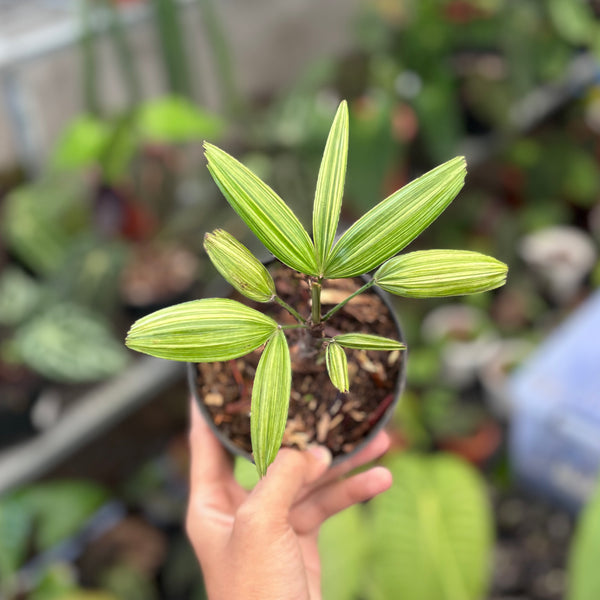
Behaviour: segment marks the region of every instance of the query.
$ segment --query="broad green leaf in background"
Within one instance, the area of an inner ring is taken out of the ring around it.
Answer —
[[[204,110],[186,98],[172,95],[149,101],[142,106],[139,112],[138,125],[141,136],[145,141],[152,142],[174,143],[217,138],[223,133],[225,127],[223,122],[219,117]]]
[[[508,266],[496,259],[476,252],[457,250],[427,250],[409,253],[392,258],[381,266],[376,272],[373,277],[377,285],[390,293],[407,297],[424,298],[463,295],[489,291],[505,284]]]
[[[118,597],[110,593],[103,591],[77,590],[73,590],[65,595],[58,596],[55,600],[119,600]]]
[[[110,126],[103,121],[91,115],[81,115],[73,120],[62,133],[50,157],[50,164],[56,169],[73,169],[91,166],[98,163],[104,147],[110,135]]]
[[[206,142],[205,146],[209,171],[232,207],[268,250],[283,263],[300,272],[310,275],[317,275],[313,244],[308,234],[298,219],[291,210],[275,192],[242,164],[222,150]]]
[[[16,325],[29,316],[36,307],[41,299],[42,291],[40,284],[36,281],[23,270],[15,266],[5,266],[0,276],[0,324],[5,325]]]
[[[72,480],[38,483],[21,489],[14,493],[13,497],[32,517],[36,525],[34,543],[37,550],[45,550],[63,541],[78,531],[107,500],[108,496],[106,490],[93,482]]]
[[[34,183],[24,184],[10,192],[4,199],[0,212],[0,232],[4,237],[6,246],[28,267],[37,274],[47,275],[60,269],[71,243],[85,230],[91,226],[91,204],[88,202],[82,177],[53,175],[41,179]]]
[[[342,347],[333,341],[327,345],[326,354],[326,364],[330,379],[336,388],[343,393],[348,392],[349,386],[349,381],[347,361],[346,355]]]
[[[570,0],[549,0],[547,4],[548,12],[554,26],[562,37],[572,43],[578,45],[591,42],[596,34],[597,28],[597,24],[594,15],[593,8],[586,3]]]
[[[21,358],[29,367],[53,380],[69,382],[89,382],[104,379],[120,372],[129,361],[129,357],[121,343],[117,341],[106,324],[92,313],[73,303],[63,303],[51,307],[38,315],[18,330],[15,339],[16,347]]]
[[[365,522],[365,512],[362,506],[356,504],[325,521],[319,533],[319,553],[321,557],[322,574],[321,574],[323,598],[327,600],[354,600],[360,597],[363,578],[368,568],[367,560],[369,548],[370,534]]]
[[[321,275],[327,261],[328,255],[333,243],[338,224],[343,196],[348,146],[348,110],[347,105],[344,100],[339,106],[329,134],[320,167],[315,196],[313,214],[313,234],[317,265]]]
[[[255,466],[250,462],[241,456],[235,457],[234,468],[234,478],[241,487],[249,491],[253,489],[260,479]]]
[[[277,329],[278,325],[273,319],[232,299],[210,298],[181,303],[155,312],[140,319],[133,324],[126,339],[126,345],[134,350],[158,357],[172,360],[196,362],[210,362],[230,360],[247,354],[265,343]]]
[[[41,572],[37,574],[34,587],[28,595],[28,600],[62,600],[69,594],[77,591],[76,575],[72,566],[66,562],[53,562],[43,568]]]
[[[130,248],[122,241],[108,241],[92,234],[88,235],[83,234],[73,241],[65,255],[61,268],[52,280],[52,288],[58,293],[59,297],[71,300],[103,314],[109,314],[111,310],[120,301],[121,281],[123,270],[129,255]]]
[[[407,598],[423,600],[481,600],[485,595],[489,581],[493,538],[492,517],[483,481],[477,472],[465,462],[451,455],[420,455],[405,453],[390,458],[384,463],[392,472],[394,483],[391,489],[374,499],[370,504],[372,519],[373,553],[370,565],[371,587],[368,597],[373,600],[388,600],[392,598]]]
[[[228,233],[220,228],[210,233],[205,234],[204,247],[212,263],[219,272],[235,289],[248,298],[260,302],[270,302],[276,294],[275,286],[272,277],[265,267],[247,248]]]
[[[378,204],[350,227],[341,237],[332,250],[325,271],[325,276],[329,278],[351,277],[369,272],[383,262],[399,252],[433,222],[451,202],[463,186],[466,170],[464,157],[456,157],[408,184]]]
[[[258,473],[261,477],[265,475],[268,467],[274,460],[280,447],[288,415],[289,400],[291,389],[291,362],[286,338],[282,330],[277,330],[267,344],[261,356],[257,369],[252,391],[251,412],[251,435],[253,454]]]
[[[0,500],[0,596],[3,590],[2,583],[7,584],[21,566],[27,553],[29,537],[33,525],[31,512],[15,498],[11,496],[6,496]]]
[[[349,333],[335,336],[333,339],[341,346],[347,348],[370,350],[377,350],[388,351],[405,349],[405,344],[396,340],[375,335],[358,333]]]
[[[600,547],[600,483],[579,517],[569,554],[568,567],[568,592],[566,596],[567,600],[597,600],[600,596],[600,571],[598,567],[598,555]]]

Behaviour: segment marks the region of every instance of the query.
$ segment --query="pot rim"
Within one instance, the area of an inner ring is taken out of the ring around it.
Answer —
[[[405,387],[406,379],[406,362],[408,350],[405,348],[393,392],[394,398],[378,420],[352,451],[335,456],[332,461],[332,466],[347,460],[362,450],[387,424],[395,411]],[[252,454],[244,450],[232,442],[215,424],[210,413],[201,399],[198,392],[197,379],[197,363],[189,362],[187,368],[188,385],[195,401],[204,418],[211,430],[226,449],[235,456],[241,456],[254,464]],[[406,342],[403,330],[394,306],[388,293],[375,286],[370,289],[378,295],[387,308],[395,325],[399,341],[405,344]],[[366,284],[371,278],[366,275],[359,276]],[[277,261],[269,261],[269,264]]]

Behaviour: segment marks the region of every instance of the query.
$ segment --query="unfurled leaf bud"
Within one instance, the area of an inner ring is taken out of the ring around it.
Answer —
[[[342,347],[334,342],[328,344],[326,351],[326,365],[331,381],[336,388],[343,393],[348,392],[349,386],[349,381],[347,361],[346,355]]]
[[[206,234],[204,240],[204,247],[213,264],[222,276],[239,292],[252,300],[260,302],[269,302],[275,295],[276,291],[272,277],[262,263],[242,244],[224,230],[219,229]]]
[[[390,293],[406,297],[422,298],[464,295],[487,291],[501,286],[505,283],[508,269],[505,264],[493,258],[476,252],[456,250],[430,250],[414,252],[392,258],[381,266],[373,276],[377,285]]]
[[[333,340],[343,347],[347,348],[369,350],[379,350],[383,351],[402,350],[407,346],[398,341],[380,336],[370,334],[354,333],[337,335]]]

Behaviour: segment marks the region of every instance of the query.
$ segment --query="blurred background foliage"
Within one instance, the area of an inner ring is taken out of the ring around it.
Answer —
[[[120,343],[131,320],[162,305],[203,295],[215,277],[201,250],[203,232],[220,225],[261,251],[221,199],[204,166],[201,144],[206,139],[224,146],[271,184],[308,223],[317,171],[332,115],[341,97],[349,100],[351,137],[342,221],[347,224],[407,181],[456,154],[468,156],[468,184],[441,220],[419,238],[418,245],[467,248],[491,254],[510,264],[509,284],[492,294],[449,301],[396,302],[409,345],[408,384],[390,429],[394,442],[387,463],[396,481],[391,491],[367,505],[355,507],[327,522],[321,538],[325,598],[342,600],[408,598],[462,600],[523,598],[585,600],[598,598],[600,579],[593,563],[600,545],[598,493],[579,516],[547,498],[531,498],[516,487],[506,440],[513,418],[508,378],[556,325],[574,311],[600,285],[600,172],[598,164],[600,121],[600,5],[594,0],[374,0],[357,3],[345,50],[313,59],[286,86],[260,94],[245,93],[232,38],[231,12],[214,2],[81,0],[77,5],[77,58],[81,70],[68,81],[82,103],[39,164],[2,165],[0,180],[0,445],[6,449],[51,429],[89,387],[125,372],[135,360]],[[4,598],[119,600],[204,598],[201,575],[181,528],[186,500],[185,385],[177,385],[39,480],[7,493],[0,500],[0,596]],[[143,57],[134,51],[126,15],[131,8],[149,11],[160,68],[159,94],[144,88]],[[205,101],[183,5],[198,18],[214,74],[213,103]],[[115,110],[101,84],[100,20],[117,68],[122,105]],[[236,469],[246,487],[254,484],[245,464]]]

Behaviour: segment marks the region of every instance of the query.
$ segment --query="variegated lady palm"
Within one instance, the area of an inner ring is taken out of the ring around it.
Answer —
[[[335,242],[343,194],[348,142],[348,114],[346,102],[341,102],[329,134],[319,172],[313,208],[312,238],[292,211],[274,191],[243,165],[219,148],[205,143],[209,170],[228,202],[269,251],[281,262],[304,275],[311,286],[312,306],[311,315],[303,315],[279,297],[270,273],[242,244],[225,231],[217,230],[205,236],[205,248],[212,262],[225,279],[244,296],[259,302],[278,302],[298,320],[297,326],[281,325],[268,316],[235,300],[215,298],[191,301],[160,310],[139,320],[131,327],[126,342],[132,349],[162,358],[194,362],[225,361],[243,356],[264,345],[253,385],[251,404],[251,433],[253,454],[258,471],[262,476],[280,448],[287,418],[291,384],[291,363],[285,332],[289,327],[316,328],[354,297],[373,285],[394,294],[410,297],[434,297],[477,293],[497,288],[505,283],[507,266],[498,260],[475,252],[456,250],[429,250],[396,255],[437,218],[455,197],[463,185],[466,172],[464,157],[454,158],[413,181],[381,202],[356,222]],[[322,345],[331,382],[342,392],[348,391],[348,372],[345,348],[373,350],[397,350],[405,347],[396,340],[359,333],[348,333],[329,338],[317,338],[316,343]],[[374,271],[373,276],[363,287],[323,315],[321,311],[320,293],[323,280],[333,278],[350,278]]]

